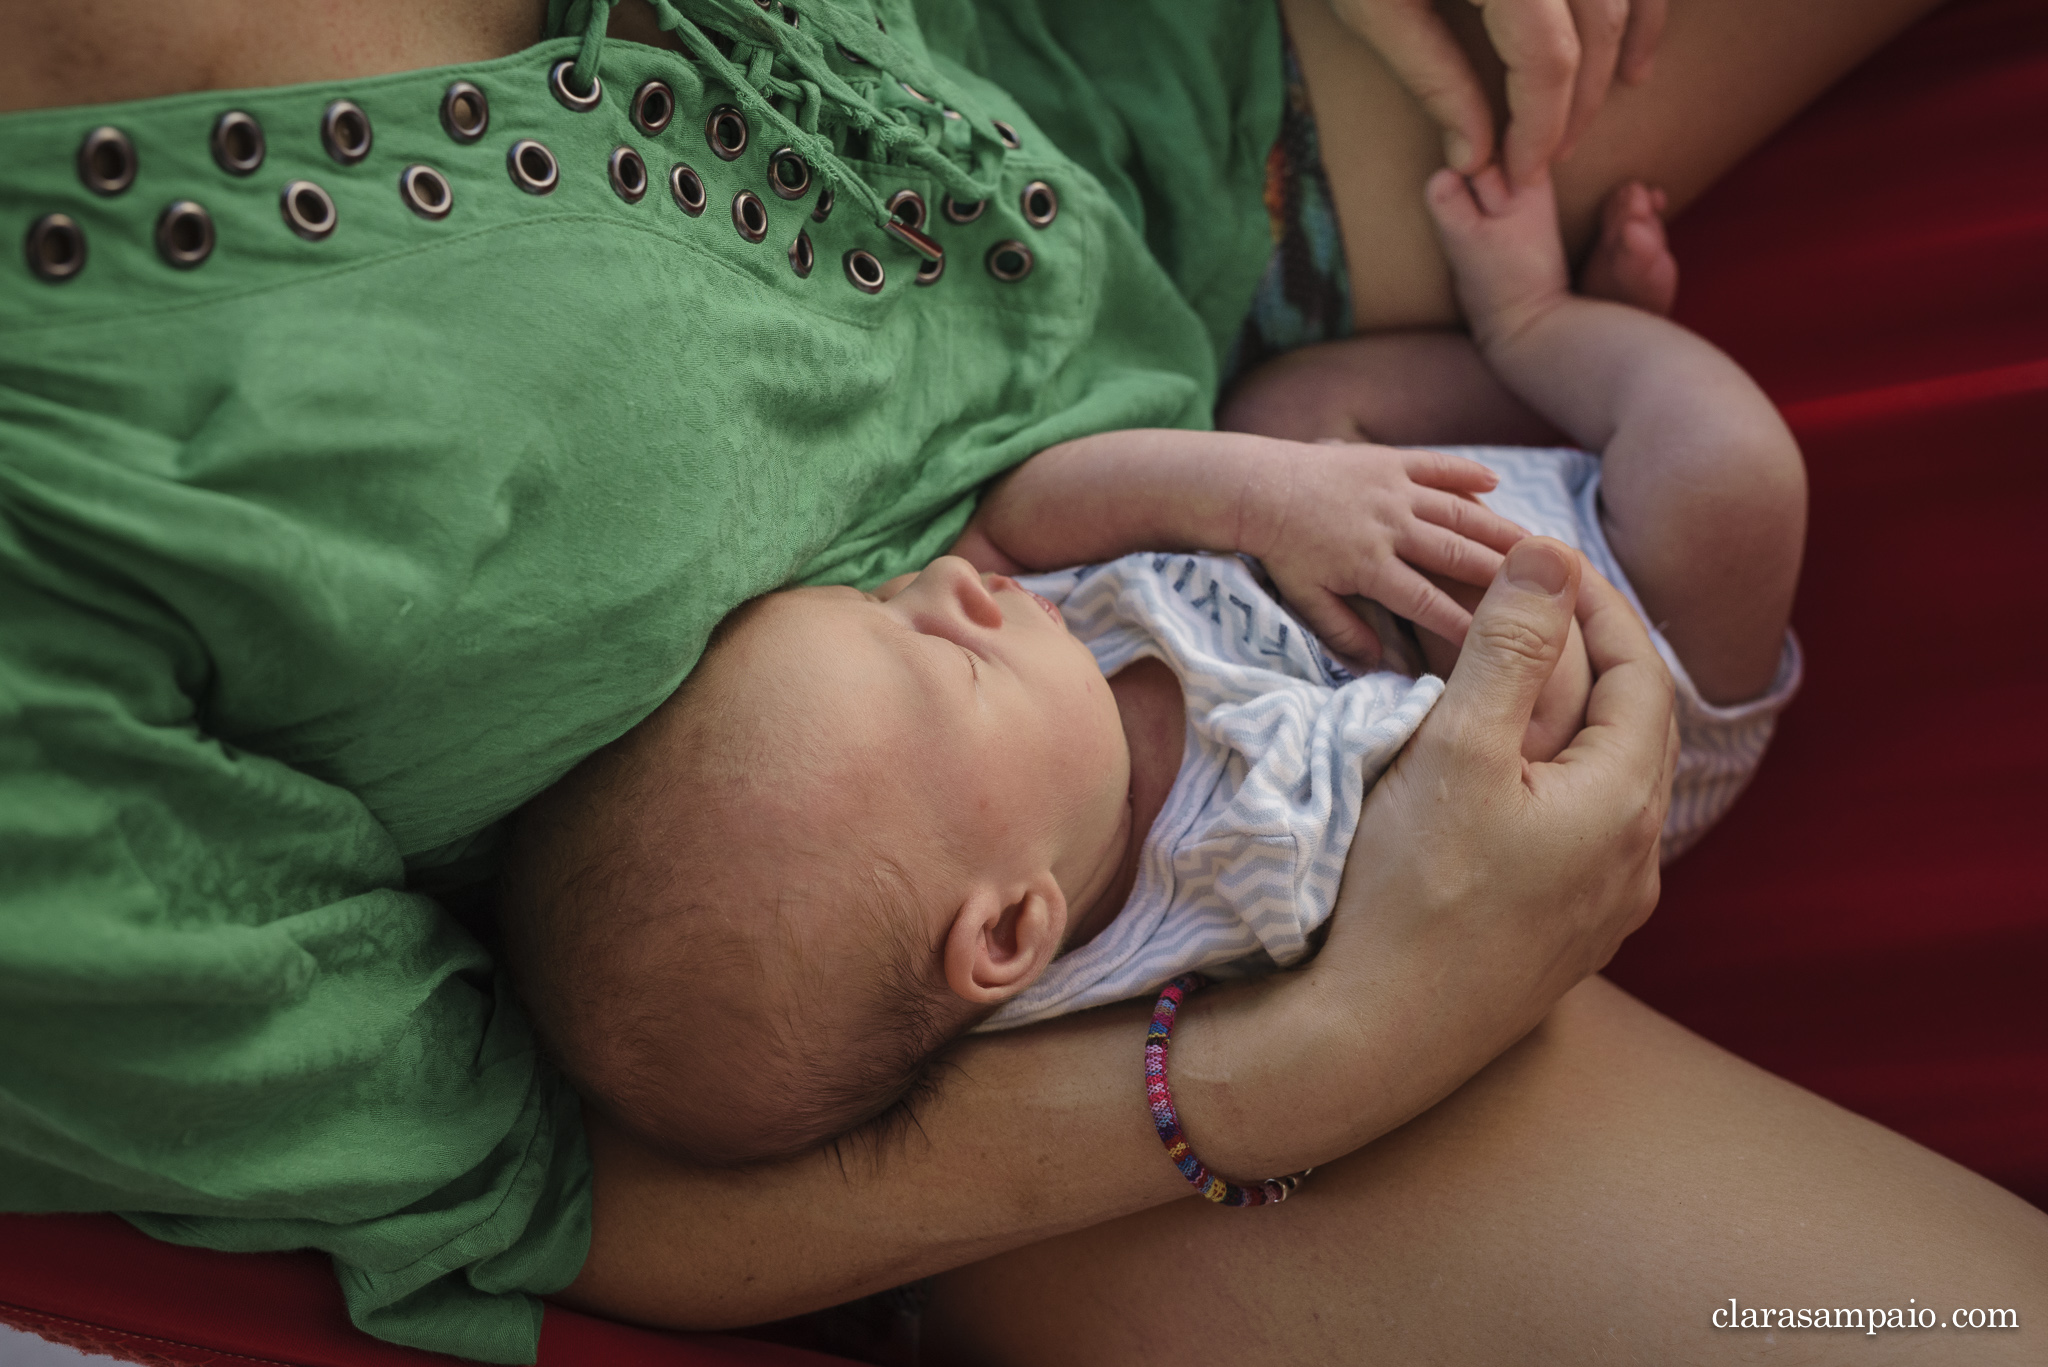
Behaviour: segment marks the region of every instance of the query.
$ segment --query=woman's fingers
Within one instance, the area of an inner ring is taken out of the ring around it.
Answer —
[[[1537,766],[1539,784],[1560,783],[1569,793],[1568,801],[1607,801],[1618,803],[1616,818],[1633,820],[1654,854],[1656,834],[1663,826],[1678,743],[1670,677],[1642,622],[1620,593],[1588,565],[1582,569],[1577,615],[1595,678],[1588,704],[1586,726],[1551,766]]]
[[[1653,66],[1655,50],[1661,38],[1668,12],[1667,0],[1633,0],[1630,9],[1627,28],[1622,44],[1617,73],[1620,79],[1632,85],[1647,80]]]
[[[1557,154],[1570,120],[1582,48],[1570,0],[1474,0],[1482,5],[1487,32],[1505,67],[1509,122],[1504,136],[1502,161],[1511,183],[1522,184],[1538,176]]]
[[[1428,0],[1331,0],[1332,9],[1344,22],[1368,42],[1443,131],[1445,163],[1466,174],[1475,172],[1491,160],[1494,152],[1493,116],[1472,66],[1443,21],[1434,13]]]
[[[1569,0],[1581,48],[1569,115],[1557,155],[1568,156],[1603,104],[1613,80],[1628,24],[1631,0]]]
[[[1547,538],[1527,538],[1510,551],[1501,570],[1473,615],[1459,658],[1435,712],[1448,736],[1475,753],[1520,766],[1522,741],[1538,697],[1551,674],[1568,636],[1581,570],[1578,556],[1563,544]]]
[[[1418,518],[1502,553],[1529,534],[1525,529],[1469,498],[1425,489],[1416,491],[1411,503],[1412,510]],[[1486,579],[1470,581],[1482,585],[1489,581],[1497,561],[1488,566]]]

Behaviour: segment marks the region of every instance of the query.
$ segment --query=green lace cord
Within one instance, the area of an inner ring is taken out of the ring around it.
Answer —
[[[1006,148],[979,103],[875,26],[856,20],[830,3],[800,13],[801,24],[785,23],[750,0],[650,0],[661,29],[674,33],[693,61],[729,88],[745,113],[778,133],[838,195],[861,204],[878,227],[893,221],[880,192],[844,165],[831,139],[818,131],[826,103],[833,105],[839,123],[862,133],[879,156],[921,169],[962,202],[988,198],[995,193]],[[906,116],[917,111],[882,109],[830,68],[823,44],[828,40],[932,99],[929,123],[923,126]],[[583,35],[572,79],[586,90],[600,63],[613,0],[552,0],[550,19],[554,31]],[[705,25],[735,41],[734,56],[725,55]],[[969,157],[973,170],[964,169],[944,145],[950,139]],[[794,120],[774,102],[778,100],[798,106]],[[795,76],[776,73],[778,63]],[[688,95],[702,98],[702,86]]]

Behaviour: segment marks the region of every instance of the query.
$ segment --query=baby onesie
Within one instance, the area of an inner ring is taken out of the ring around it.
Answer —
[[[1181,972],[1235,977],[1297,964],[1311,953],[1333,906],[1364,797],[1442,693],[1442,681],[1421,671],[1388,614],[1376,614],[1390,669],[1354,677],[1274,596],[1253,562],[1232,556],[1144,553],[1020,581],[1059,605],[1070,631],[1088,645],[1106,676],[1150,655],[1173,668],[1186,698],[1187,725],[1180,771],[1140,851],[1135,888],[1121,913],[1091,941],[1054,961],[1040,978],[979,1028],[1004,1029],[1148,993]],[[1706,704],[1655,627],[1652,638],[1673,674],[1682,747],[1663,844],[1667,859],[1688,846],[1729,807],[1753,770],[1802,673],[1797,643],[1788,635],[1776,681],[1763,697],[1732,708]],[[1502,484],[1484,502],[1523,528],[1573,544],[1643,612],[1599,526],[1597,457],[1567,449],[1459,448],[1497,471]]]

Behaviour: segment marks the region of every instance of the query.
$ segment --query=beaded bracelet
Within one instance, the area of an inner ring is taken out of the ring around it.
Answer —
[[[1156,1129],[1172,1162],[1201,1195],[1212,1202],[1235,1207],[1258,1206],[1285,1200],[1314,1169],[1290,1176],[1267,1179],[1254,1188],[1241,1187],[1211,1173],[1193,1152],[1184,1135],[1170,1092],[1167,1070],[1168,1047],[1178,1010],[1186,996],[1208,983],[1208,979],[1196,972],[1175,977],[1161,992],[1146,1034],[1145,1069],[1147,1103]]]

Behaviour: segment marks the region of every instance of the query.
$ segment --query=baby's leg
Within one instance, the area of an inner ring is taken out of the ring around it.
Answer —
[[[1443,329],[1375,333],[1302,348],[1272,360],[1239,382],[1218,410],[1218,428],[1296,440],[1372,441],[1392,445],[1558,445],[1564,440],[1558,429],[1513,393],[1490,369],[1467,334]],[[1666,245],[1661,216],[1664,194],[1633,182],[1617,187],[1602,207],[1600,232],[1580,271],[1579,290],[1584,294],[1668,316],[1676,296],[1677,266]]]
[[[1654,624],[1661,628],[1707,703],[1732,704],[1763,694],[1775,679],[1803,545],[1806,482],[1797,446],[1770,401],[1737,366],[1705,341],[1662,318],[1568,294],[1562,249],[1547,183],[1510,189],[1491,169],[1468,182],[1443,172],[1429,185],[1429,199],[1482,353],[1507,385],[1602,459],[1603,532]],[[1654,206],[1640,203],[1619,211],[1621,233],[1638,239],[1655,230]]]
[[[1551,445],[1560,441],[1558,431],[1495,379],[1468,336],[1447,330],[1370,334],[1302,348],[1273,359],[1238,383],[1217,410],[1217,428],[1301,441],[1375,442],[1388,445]]]

